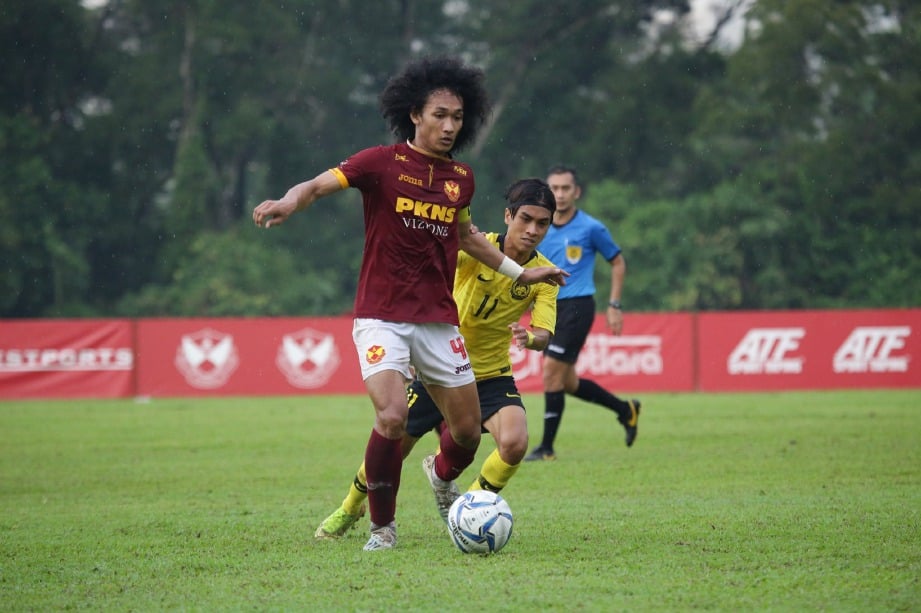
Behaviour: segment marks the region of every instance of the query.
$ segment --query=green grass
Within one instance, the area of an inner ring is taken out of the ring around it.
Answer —
[[[515,514],[515,534],[506,549],[494,556],[465,556],[454,549],[437,514],[421,466],[425,440],[405,466],[398,511],[399,547],[391,552],[363,552],[368,520],[338,542],[315,542],[312,535],[317,523],[339,504],[361,459],[373,418],[365,397],[328,397],[127,401],[0,402],[0,610],[307,610],[671,611],[694,610],[919,611],[921,600],[921,390],[802,393],[646,395],[636,446],[627,450],[613,415],[570,398],[557,446],[558,462],[524,465],[505,493]],[[528,396],[532,440],[541,434],[542,398]],[[476,462],[461,479],[464,488],[493,444],[486,437]]]

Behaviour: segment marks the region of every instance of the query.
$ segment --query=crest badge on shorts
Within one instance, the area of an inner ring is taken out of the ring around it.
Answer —
[[[379,363],[384,357],[386,353],[385,349],[378,345],[373,345],[366,350],[366,360],[369,364],[373,365]]]

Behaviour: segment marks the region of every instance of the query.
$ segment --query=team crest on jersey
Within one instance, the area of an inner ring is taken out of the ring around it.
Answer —
[[[444,190],[447,196],[451,202],[457,202],[460,197],[460,187],[458,183],[452,180],[450,180],[445,182],[444,186]]]
[[[378,345],[373,345],[366,350],[366,360],[370,365],[374,365],[378,363],[383,359],[386,354],[386,352],[384,348]]]
[[[511,298],[518,301],[527,299],[529,295],[530,291],[529,285],[522,284],[514,281],[509,291]]]
[[[571,264],[577,264],[581,259],[583,251],[581,246],[577,245],[566,245],[566,260]]]

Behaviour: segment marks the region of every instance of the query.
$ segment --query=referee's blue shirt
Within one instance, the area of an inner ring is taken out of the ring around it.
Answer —
[[[608,230],[601,222],[581,210],[577,210],[573,218],[566,225],[559,226],[552,224],[547,234],[538,247],[539,251],[555,264],[570,274],[566,279],[566,285],[559,287],[558,300],[586,296],[594,296],[596,292],[593,275],[595,257],[598,253],[608,262],[614,259],[621,251]]]

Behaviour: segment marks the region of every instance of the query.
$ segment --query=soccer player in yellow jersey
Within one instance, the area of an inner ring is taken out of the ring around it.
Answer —
[[[453,294],[458,306],[460,326],[476,382],[481,408],[483,430],[492,434],[497,447],[486,459],[469,489],[486,489],[498,492],[506,486],[519,467],[527,451],[528,435],[525,410],[512,374],[509,347],[512,342],[520,347],[542,352],[554,332],[558,287],[542,283],[523,286],[460,251],[458,258]],[[553,193],[543,180],[532,178],[516,181],[505,191],[507,234],[486,234],[487,239],[524,268],[553,265],[535,249],[548,232],[556,206]],[[417,441],[427,432],[442,427],[443,417],[422,383],[416,379],[407,388],[409,408],[408,421],[401,448],[405,459]],[[321,523],[314,536],[319,539],[340,537],[364,515],[367,492],[365,466],[363,462],[342,505]],[[452,502],[461,494],[453,481],[449,495],[433,486],[438,510],[445,521]],[[434,455],[428,455],[423,462],[423,468],[432,483]],[[522,315],[531,310],[530,330],[519,324]]]

